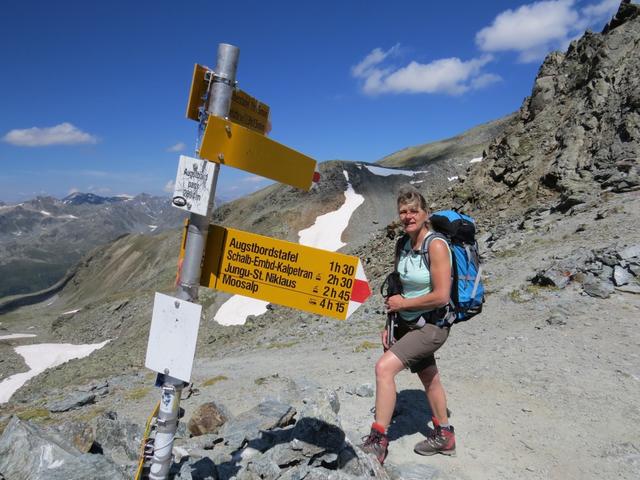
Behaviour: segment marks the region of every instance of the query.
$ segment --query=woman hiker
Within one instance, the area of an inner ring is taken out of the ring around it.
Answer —
[[[429,214],[424,197],[414,187],[408,186],[400,190],[397,199],[399,217],[405,231],[396,248],[396,264],[403,290],[402,295],[392,295],[384,302],[388,312],[397,312],[398,324],[394,332],[395,342],[389,346],[387,328],[381,333],[384,352],[375,365],[376,384],[375,417],[371,430],[361,447],[366,452],[375,454],[376,458],[383,464],[388,452],[387,430],[390,424],[396,401],[395,375],[406,368],[417,374],[423,384],[431,411],[434,428],[430,436],[416,445],[413,451],[422,455],[438,454],[455,455],[455,440],[454,429],[449,423],[445,390],[441,382],[434,354],[445,342],[449,334],[449,325],[446,319],[448,311],[452,278],[451,265],[451,253],[445,239],[435,238],[429,243],[428,250],[430,268],[426,265],[421,251],[425,238],[433,233],[429,227]]]

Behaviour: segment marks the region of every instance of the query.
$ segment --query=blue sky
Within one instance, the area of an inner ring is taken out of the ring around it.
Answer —
[[[321,161],[336,159],[374,162],[402,148],[450,137],[474,126],[516,111],[530,91],[541,61],[550,50],[564,49],[587,28],[599,32],[620,4],[618,0],[483,1],[433,2],[429,1],[327,0],[321,2],[285,1],[139,1],[113,0],[108,2],[4,0],[0,19],[1,99],[0,130],[0,200],[11,203],[41,195],[65,196],[74,190],[105,195],[149,193],[162,195],[175,178],[179,154],[193,155],[198,125],[184,116],[194,62],[214,68],[218,43],[230,43],[241,48],[237,77],[239,87],[271,106],[271,138]],[[216,194],[229,199],[264,187],[269,181],[223,166]]]

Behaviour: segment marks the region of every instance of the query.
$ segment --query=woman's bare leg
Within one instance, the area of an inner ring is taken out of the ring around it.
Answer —
[[[375,366],[376,382],[375,421],[386,429],[390,425],[396,401],[396,391],[395,376],[405,368],[400,359],[390,351],[386,351],[378,361]]]
[[[440,379],[440,376],[436,365],[432,365],[417,373],[424,386],[426,395],[433,415],[438,421],[441,424],[448,424],[447,404],[446,393]]]

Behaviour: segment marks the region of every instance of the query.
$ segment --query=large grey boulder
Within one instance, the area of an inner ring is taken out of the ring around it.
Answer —
[[[389,476],[386,471],[373,455],[366,454],[358,447],[354,445],[347,439],[344,448],[339,452],[338,465],[339,471],[352,476],[354,478],[372,478],[388,480]]]
[[[117,416],[114,412],[109,412],[96,420],[95,431],[95,442],[102,451],[120,465],[130,465],[136,463],[139,456],[139,452],[143,436],[143,431],[139,426],[130,422],[125,422],[118,420]]]
[[[307,417],[313,418],[333,425],[340,426],[339,412],[340,408],[340,403],[336,392],[332,390],[328,390],[321,388],[315,387],[306,391],[305,395],[302,399],[302,404],[299,410],[298,418],[301,419]]]
[[[48,410],[55,413],[58,412],[64,412],[80,408],[86,405],[95,403],[96,393],[88,392],[74,392],[74,393],[60,400],[54,401],[47,404]]]
[[[59,425],[53,426],[50,431],[58,438],[62,438],[66,442],[71,442],[77,449],[83,453],[87,453],[92,449],[95,438],[94,430],[88,423],[79,421],[69,421]]]
[[[584,292],[590,296],[600,298],[608,298],[615,290],[613,284],[610,282],[601,280],[596,277],[589,275],[583,284],[583,288]]]
[[[292,386],[290,393],[296,392],[299,396],[295,401],[298,411],[287,404],[274,400],[265,401],[225,423],[218,433],[193,438],[180,444],[189,452],[189,457],[181,467],[178,478],[182,480],[201,478],[214,475],[211,470],[201,469],[200,474],[196,473],[196,464],[209,461],[215,465],[215,478],[219,480],[311,479],[324,480],[354,480],[362,478],[389,480],[388,474],[374,457],[366,454],[351,443],[342,429],[339,416],[340,402],[335,391],[325,389],[309,383],[300,383]]]
[[[616,265],[614,269],[613,278],[615,286],[620,286],[627,285],[633,279],[633,275],[627,270],[619,265]]]
[[[233,419],[225,423],[218,432],[228,446],[233,449],[237,449],[241,447],[245,441],[259,439],[261,431],[285,426],[291,423],[296,411],[291,406],[275,400],[269,400],[261,403],[252,409],[239,415]]]
[[[14,416],[0,438],[0,470],[7,480],[124,480],[128,478],[124,471],[104,456],[81,452],[72,445],[50,435],[35,425],[21,420]]]
[[[640,259],[640,244],[636,244],[627,247],[623,249],[620,253],[621,258],[628,261],[631,260],[636,259]]]

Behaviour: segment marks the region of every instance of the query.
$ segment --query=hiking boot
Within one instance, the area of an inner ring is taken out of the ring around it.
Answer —
[[[455,455],[455,435],[453,426],[445,427],[441,427],[435,418],[433,420],[434,426],[434,430],[428,438],[415,445],[414,452],[421,455],[430,456],[438,453],[446,455]]]
[[[387,435],[378,431],[372,427],[370,434],[362,439],[364,443],[358,446],[366,453],[373,453],[382,465],[388,453],[388,447],[389,441]]]

